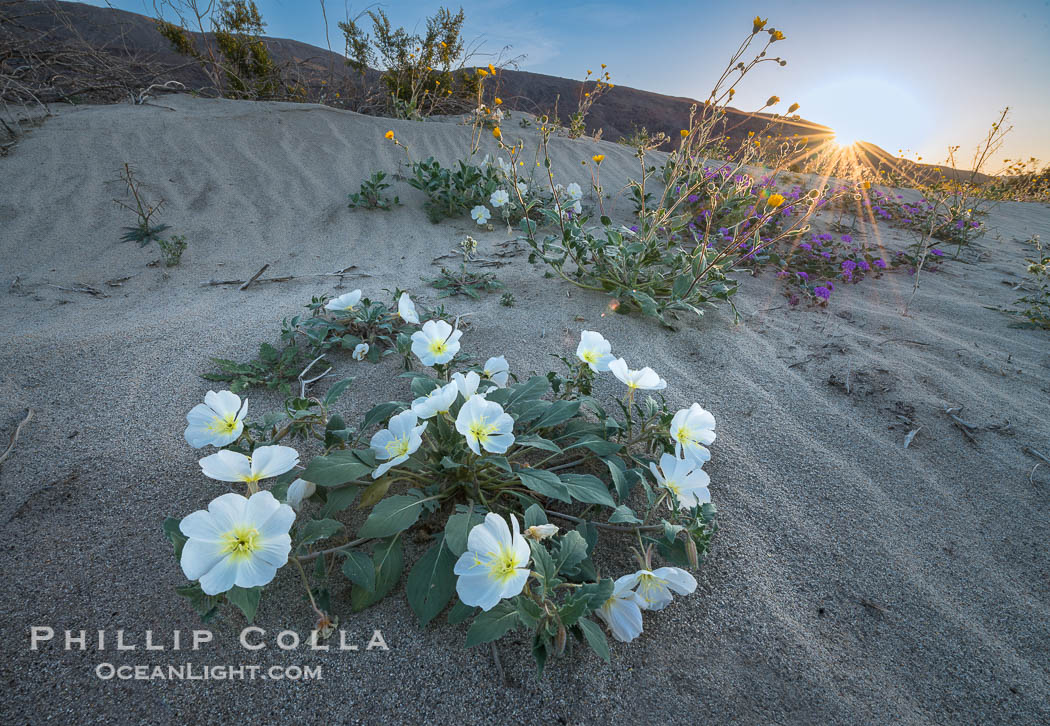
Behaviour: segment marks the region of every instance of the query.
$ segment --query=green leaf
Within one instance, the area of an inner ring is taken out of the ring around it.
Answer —
[[[472,617],[479,609],[475,607],[466,605],[460,601],[457,601],[450,610],[448,615],[447,620],[450,625],[456,625],[463,622]]]
[[[557,570],[571,569],[584,560],[587,556],[587,542],[580,533],[574,530],[570,530],[563,536],[559,538],[557,551],[554,556],[554,560]]]
[[[565,485],[570,496],[579,501],[586,503],[597,504],[615,508],[616,504],[608,489],[607,485],[595,476],[588,474],[562,474],[560,478]]]
[[[550,586],[551,581],[556,577],[558,571],[557,566],[547,550],[542,543],[530,540],[529,543],[536,574],[537,573],[543,581],[545,595]]]
[[[356,585],[370,592],[374,592],[375,586],[376,569],[371,557],[365,553],[357,550],[348,550],[341,570],[347,578]]]
[[[390,536],[398,533],[413,525],[419,518],[422,511],[422,502],[415,497],[404,495],[396,495],[383,500],[376,505],[358,533],[358,537],[365,538],[381,538]]]
[[[587,597],[587,610],[595,610],[603,606],[612,596],[614,590],[615,584],[611,578],[605,578],[598,582],[585,583],[577,592],[577,597]]]
[[[632,482],[629,478],[625,470],[625,466],[619,457],[611,456],[603,459],[606,463],[611,475],[618,497],[621,502],[626,500],[630,492]]]
[[[611,662],[607,639],[599,626],[593,622],[585,618],[580,618],[576,624],[581,630],[588,644],[595,653],[603,660],[607,663]]]
[[[354,612],[358,612],[377,602],[387,595],[396,584],[403,570],[403,550],[400,536],[396,536],[378,544],[373,553],[373,559],[375,563],[375,588],[373,592],[355,585],[351,592],[351,607]]]
[[[360,487],[356,486],[344,486],[346,487],[333,488],[327,491],[327,499],[325,505],[320,509],[319,516],[322,518],[326,518],[333,514],[344,510],[350,506],[356,497]]]
[[[343,526],[340,522],[330,519],[316,519],[312,520],[308,520],[299,526],[296,532],[296,549],[302,548],[321,540],[332,536],[342,531]]]
[[[175,556],[177,560],[181,559],[181,555],[183,547],[188,538],[183,534],[179,528],[181,520],[169,517],[164,520],[163,529],[166,536],[173,545]]]
[[[411,570],[406,583],[406,595],[411,608],[424,626],[444,609],[455,591],[456,577],[452,571],[457,558],[445,547],[443,538],[430,547]]]
[[[515,445],[524,446],[548,451],[559,454],[562,453],[562,449],[553,442],[537,435],[531,434],[523,434],[515,437]]]
[[[526,509],[524,513],[524,522],[526,528],[533,526],[548,524],[548,521],[545,512],[539,505],[533,504]]]
[[[445,545],[454,556],[458,557],[467,550],[467,542],[469,533],[473,527],[481,524],[484,520],[484,515],[476,511],[458,513],[449,517],[444,530],[444,539]]]
[[[585,447],[600,457],[608,456],[617,453],[623,446],[597,437],[593,435],[585,435],[569,446],[564,447],[565,451],[580,447]]]
[[[642,520],[638,518],[633,510],[626,505],[619,505],[609,519],[609,523],[624,523],[641,524]]]
[[[365,431],[371,427],[386,421],[394,411],[403,407],[403,404],[396,402],[385,402],[373,407],[366,415],[361,426],[361,432]]]
[[[544,615],[544,611],[537,603],[530,598],[522,596],[515,599],[520,620],[527,628],[537,628]]]
[[[478,459],[478,464],[491,464],[509,473],[514,473],[508,460],[505,456],[488,455]]]
[[[516,472],[520,481],[530,490],[543,496],[554,498],[567,503],[571,503],[571,498],[565,485],[556,474],[540,469],[521,468]]]
[[[537,430],[554,426],[564,422],[577,415],[581,404],[580,401],[570,401],[560,400],[554,402],[540,417],[533,422],[532,426],[532,430]]]
[[[238,607],[242,612],[249,623],[252,622],[256,613],[261,600],[262,591],[262,587],[243,588],[235,586],[225,593],[227,600]]]
[[[314,457],[300,476],[320,487],[328,487],[339,486],[356,481],[365,476],[370,475],[375,466],[361,459],[361,452],[353,451],[337,451],[324,456]]]
[[[494,641],[498,639],[517,626],[520,622],[516,605],[511,600],[502,600],[490,610],[481,612],[472,623],[466,637],[466,646],[469,647]]]
[[[203,622],[208,622],[217,614],[219,605],[222,601],[222,596],[218,595],[210,596],[204,593],[199,583],[194,583],[174,588],[177,594],[188,599],[193,608],[201,618]]]
[[[327,392],[323,400],[323,404],[327,408],[334,404],[339,398],[354,381],[354,377],[349,377],[338,382],[332,385]]]
[[[562,623],[567,627],[571,627],[585,614],[589,611],[589,598],[585,597],[576,596],[564,604],[558,611],[558,616]]]

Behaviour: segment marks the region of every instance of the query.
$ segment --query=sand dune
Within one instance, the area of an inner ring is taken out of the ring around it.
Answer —
[[[500,648],[513,689],[498,687],[488,650],[463,651],[464,627],[439,623],[421,631],[400,595],[356,616],[342,606],[343,626],[362,643],[379,627],[389,652],[279,652],[274,646],[246,656],[236,640],[244,621],[231,614],[209,625],[217,640],[198,653],[143,653],[141,633],[199,628],[195,614],[171,590],[183,581],[160,527],[163,517],[197,510],[218,492],[181,438],[185,414],[212,385],[198,377],[213,356],[243,359],[277,336],[281,319],[298,313],[313,294],[337,291],[336,278],[304,279],[249,288],[200,287],[207,279],[248,277],[266,262],[274,274],[305,275],[358,266],[342,286],[376,296],[399,286],[432,303],[437,293],[420,280],[441,267],[433,260],[472,233],[487,254],[514,236],[503,229],[481,234],[469,220],[429,224],[418,193],[399,184],[403,206],[390,213],[347,210],[345,198],[373,169],[396,170],[403,156],[381,136],[392,127],[416,155],[453,161],[469,141],[469,129],[456,123],[390,121],[315,106],[170,98],[149,105],[68,108],[26,137],[0,165],[0,256],[5,292],[0,324],[0,421],[8,432],[28,407],[37,413],[0,471],[4,723],[187,723],[294,720],[341,723],[595,723],[621,718],[650,723],[1031,724],[1050,722],[1050,470],[1022,452],[1024,445],[1050,452],[1050,346],[1046,332],[1009,329],[1005,316],[984,307],[1011,304],[1025,237],[1050,234],[1050,208],[1008,203],[995,210],[980,255],[925,277],[907,316],[900,314],[912,280],[900,273],[837,294],[827,312],[788,309],[772,275],[746,280],[738,300],[742,321],[720,308],[672,333],[645,319],[608,313],[608,298],[570,288],[519,257],[497,272],[518,303],[504,308],[497,294],[446,302],[451,313],[471,312],[463,349],[481,357],[504,354],[517,374],[548,370],[551,353],[571,353],[581,328],[600,330],[629,361],[650,365],[666,379],[673,406],[699,401],[718,417],[719,437],[709,469],[722,528],[700,573],[698,593],[647,619],[643,639],[615,647],[611,667],[582,651],[537,681],[524,635],[511,635]],[[102,682],[93,675],[97,663],[179,663],[321,664],[325,679],[313,682]],[[180,268],[147,267],[159,252],[117,241],[130,216],[110,201],[122,193],[116,172],[126,160],[166,205],[163,218],[190,243]],[[373,367],[345,357],[335,373],[358,377],[342,406],[352,421],[377,402],[406,396],[393,358]],[[605,142],[554,140],[559,179],[581,176],[580,160],[602,151],[605,188],[618,189],[637,166],[628,148]],[[57,641],[29,651],[31,625],[89,630],[126,628],[135,652],[63,651]],[[281,572],[255,620],[270,633],[312,626],[291,572]],[[980,428],[971,443],[943,410],[951,406]],[[254,413],[278,408],[280,395],[251,392]],[[899,415],[922,427],[909,448],[902,447],[909,427]],[[84,285],[104,291],[105,298],[59,289]],[[598,396],[616,395],[614,381],[601,380]],[[896,230],[882,229],[884,243],[899,246]],[[415,541],[406,550],[411,563],[424,549]]]

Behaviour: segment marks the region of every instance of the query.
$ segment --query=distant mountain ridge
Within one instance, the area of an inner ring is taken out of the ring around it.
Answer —
[[[177,53],[157,30],[153,18],[132,12],[71,2],[13,0],[0,0],[0,13],[18,19],[18,25],[35,31],[45,43],[64,44],[83,43],[118,58],[135,58],[156,71],[152,83],[176,80],[192,90],[209,86],[206,74],[195,62]],[[700,102],[617,85],[594,104],[587,117],[588,134],[602,130],[602,138],[613,141],[629,136],[636,128],[645,127],[649,132],[664,132],[670,140],[660,149],[669,150],[677,142],[679,130],[688,126],[691,106]],[[574,108],[581,81],[525,71],[505,69],[500,72],[500,93],[506,109],[534,113],[550,113],[557,106],[564,123]],[[342,55],[295,40],[267,37],[263,38],[277,63],[294,65],[303,78],[310,100],[317,100],[323,88],[321,80],[334,79],[336,87],[359,78],[347,65]],[[753,133],[761,133],[774,117],[768,114],[753,114],[729,108],[726,127],[732,147]],[[854,150],[874,166],[889,166],[909,176],[928,174],[937,167],[896,159],[874,144],[859,143]],[[778,118],[776,135],[790,138],[796,134],[817,143],[834,137],[834,129],[801,119]],[[372,80],[378,72],[369,71]]]

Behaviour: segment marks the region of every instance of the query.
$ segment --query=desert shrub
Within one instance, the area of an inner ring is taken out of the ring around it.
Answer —
[[[404,577],[407,602],[423,626],[445,612],[451,624],[469,621],[467,647],[496,641],[511,630],[525,629],[539,672],[578,641],[609,661],[609,649],[600,619],[618,641],[632,641],[642,633],[644,613],[660,610],[697,588],[694,575],[716,527],[705,471],[716,419],[697,404],[672,414],[659,392],[667,385],[652,369],[630,370],[600,334],[585,330],[566,374],[538,375],[516,382],[503,355],[467,370],[455,364],[461,333],[442,320],[430,320],[412,335],[411,350],[427,371],[409,377],[410,399],[378,404],[353,426],[334,409],[349,380],[335,384],[323,398],[290,397],[283,412],[256,422],[247,420],[242,400],[231,391],[211,392],[187,416],[186,440],[191,446],[221,449],[199,461],[203,475],[236,487],[185,518],[167,518],[163,526],[189,583],[176,589],[204,619],[214,618],[225,601],[239,608],[250,622],[268,585],[287,562],[297,571],[316,621],[311,643],[330,637],[340,622],[331,577],[346,577],[351,583],[349,610],[361,611],[390,594]],[[611,374],[627,386],[615,409],[585,393],[596,376]],[[599,574],[603,548],[634,553],[639,568],[614,578]],[[277,442],[322,441],[323,452],[302,463],[297,449]],[[363,524],[349,536],[344,512],[354,504],[369,511]],[[422,541],[426,551],[407,569],[405,541]],[[220,557],[211,556],[207,541],[225,543]]]
[[[176,266],[181,262],[181,257],[187,246],[184,235],[174,235],[169,239],[158,239],[158,244],[161,250],[165,267],[171,267]]]
[[[138,222],[133,226],[123,228],[125,232],[120,241],[131,241],[136,242],[143,247],[154,241],[161,242],[161,233],[171,228],[166,224],[155,224],[154,219],[164,204],[164,200],[160,199],[155,201],[150,199],[143,190],[141,182],[136,178],[134,168],[129,164],[125,162],[119,174],[120,181],[124,184],[126,195],[131,199],[130,203],[121,199],[112,200],[120,207],[135,214]]]
[[[380,170],[372,174],[370,178],[362,183],[358,193],[352,193],[348,195],[350,208],[381,209],[387,211],[400,204],[399,198],[395,195],[392,200],[389,196],[384,196],[386,190],[392,185],[385,181],[387,175]]]
[[[407,179],[409,185],[423,192],[427,199],[423,207],[431,222],[438,223],[444,219],[465,216],[475,207],[486,202],[499,187],[500,182],[493,168],[474,165],[459,160],[455,168],[444,167],[436,159],[430,158],[410,163],[411,176]]]
[[[171,44],[176,51],[197,61],[209,77],[216,91],[221,95],[236,98],[259,99],[296,96],[298,91],[282,79],[281,70],[273,60],[263,39],[265,24],[254,0],[222,0],[215,6],[209,3],[205,8],[194,0],[178,0],[163,4],[175,12],[179,19],[178,24],[160,18],[156,20],[158,30]],[[208,29],[214,34],[214,44],[194,37],[194,33],[204,34]]]
[[[388,114],[398,118],[418,119],[435,114],[445,114],[465,111],[478,93],[480,82],[477,74],[464,66],[470,57],[461,34],[465,17],[462,8],[456,13],[441,7],[434,15],[426,19],[426,31],[421,34],[413,34],[401,27],[394,29],[383,9],[369,10],[356,18],[338,23],[346,42],[347,63],[363,76],[369,68],[378,68],[382,74],[380,80],[386,92]],[[359,22],[366,17],[371,21],[372,33],[367,33]]]
[[[606,64],[602,63],[599,75],[592,79],[592,70],[587,70],[585,80],[579,85],[576,110],[570,115],[567,130],[568,137],[573,139],[582,137],[586,132],[586,118],[592,106],[606,93],[615,86],[611,83],[610,73],[606,70]]]

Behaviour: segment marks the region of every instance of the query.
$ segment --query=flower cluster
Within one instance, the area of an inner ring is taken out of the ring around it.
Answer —
[[[352,583],[350,607],[357,611],[388,595],[402,574],[404,533],[424,518],[447,517],[434,542],[409,573],[406,593],[413,611],[425,625],[457,598],[448,616],[454,622],[472,618],[467,645],[494,640],[516,626],[533,630],[537,666],[563,654],[570,631],[607,660],[605,636],[591,616],[604,623],[615,640],[631,641],[642,632],[642,612],[665,609],[674,594],[693,593],[697,580],[684,568],[696,568],[714,530],[709,475],[703,470],[715,438],[715,418],[698,404],[673,412],[646,394],[664,391],[668,383],[650,367],[631,368],[598,331],[582,331],[566,378],[552,373],[518,382],[505,356],[491,356],[481,365],[454,370],[463,332],[442,319],[428,319],[409,338],[410,355],[437,375],[411,372],[412,401],[379,404],[354,428],[331,409],[350,383],[340,381],[322,398],[289,398],[285,426],[247,421],[247,402],[231,391],[211,391],[187,414],[186,441],[193,446],[219,448],[198,462],[204,476],[242,490],[217,495],[204,509],[164,524],[184,574],[193,582],[178,589],[204,618],[213,617],[223,599],[253,618],[265,587],[285,564],[294,563],[308,589],[307,598],[317,617],[319,637],[335,622],[327,578],[336,557],[345,557],[342,572]],[[593,558],[600,531],[632,538],[639,569],[616,579],[600,577]],[[612,417],[589,393],[591,380],[607,372],[623,384],[622,418]],[[335,517],[357,500],[370,511],[351,542],[315,551],[315,543],[337,536],[346,526]],[[352,315],[365,302],[359,290],[324,302],[327,315]],[[297,449],[279,442],[286,437],[319,439],[325,451],[302,464]],[[407,295],[398,297],[398,317],[419,324],[419,314]],[[302,562],[324,559],[311,575]],[[547,518],[577,525],[566,530]],[[607,469],[610,482],[594,474]],[[657,554],[668,564],[652,565]]]

